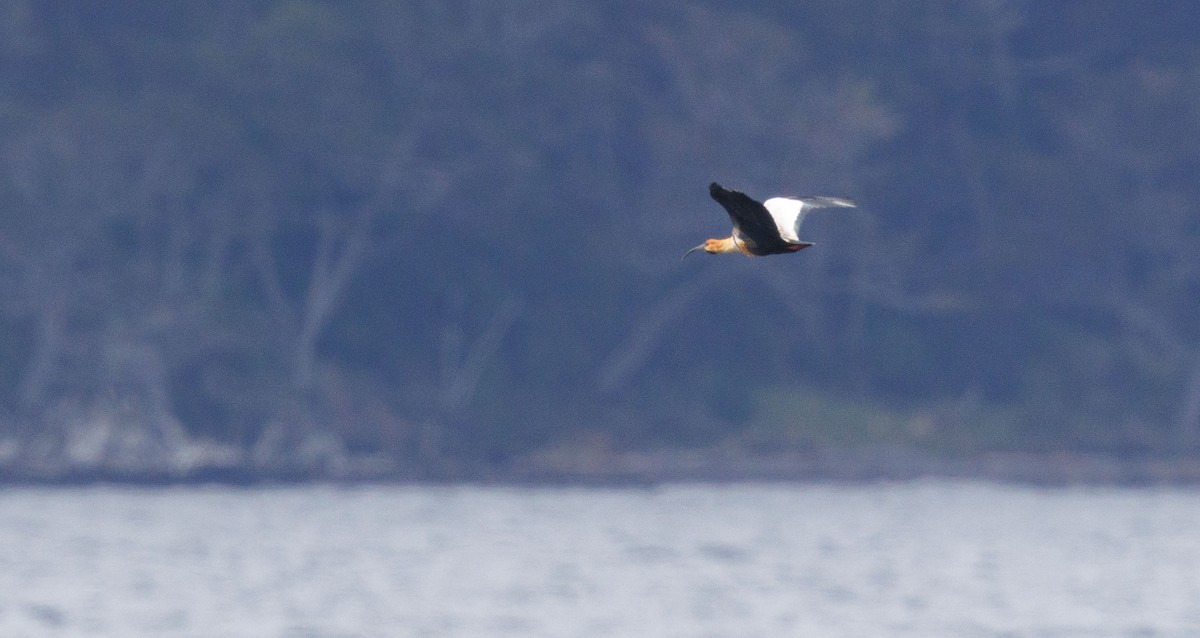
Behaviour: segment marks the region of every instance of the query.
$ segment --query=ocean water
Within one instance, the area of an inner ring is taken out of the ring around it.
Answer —
[[[452,487],[115,488],[0,490],[0,636],[429,637],[954,636],[1200,636],[1200,491],[1165,488],[1037,488],[933,480],[898,484],[682,486],[618,489]]]

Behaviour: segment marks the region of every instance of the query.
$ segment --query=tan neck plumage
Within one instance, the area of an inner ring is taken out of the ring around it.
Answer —
[[[717,254],[740,253],[749,255],[750,253],[745,250],[744,247],[731,236],[723,239],[711,239],[707,240],[705,250],[710,253]]]

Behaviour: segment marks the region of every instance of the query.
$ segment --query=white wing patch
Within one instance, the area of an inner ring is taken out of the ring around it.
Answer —
[[[782,238],[791,243],[799,243],[798,231],[804,216],[804,205],[802,201],[786,198],[772,198],[765,201],[763,205],[772,216]]]
[[[763,204],[772,217],[783,239],[791,243],[801,243],[799,236],[799,229],[806,215],[815,208],[834,207],[854,207],[858,204],[852,200],[836,197],[816,196],[812,197],[788,198],[777,197],[766,200]]]

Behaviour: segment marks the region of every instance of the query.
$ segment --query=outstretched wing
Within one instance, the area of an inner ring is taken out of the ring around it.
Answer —
[[[770,198],[762,205],[768,212],[777,228],[781,237],[789,243],[801,243],[799,236],[799,229],[807,214],[816,208],[841,207],[856,207],[857,203],[853,200],[846,198],[822,196],[808,196],[789,198]]]
[[[785,247],[785,242],[781,238],[774,219],[766,207],[743,193],[726,189],[713,182],[710,186],[710,195],[729,213],[735,232],[743,241],[751,244],[764,254]]]

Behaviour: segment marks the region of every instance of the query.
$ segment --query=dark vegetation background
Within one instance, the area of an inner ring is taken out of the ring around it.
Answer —
[[[1200,447],[1200,5],[1190,2],[1047,3],[1036,0],[733,2],[252,1],[189,3],[16,0],[0,5],[0,463],[4,476],[245,474],[463,476],[545,464],[569,467],[632,451],[719,449],[747,455],[890,446],[958,458],[986,452],[1076,453],[1155,459],[1195,456]],[[818,246],[790,258],[679,257],[687,248],[728,231],[727,217],[705,192],[713,180],[757,196],[818,193],[856,197],[862,208],[814,215],[804,229]]]

